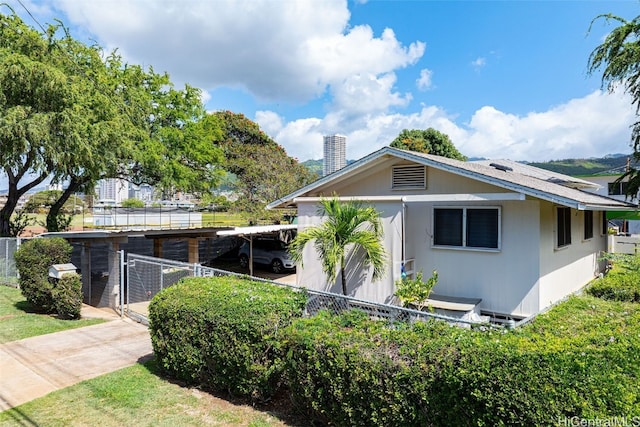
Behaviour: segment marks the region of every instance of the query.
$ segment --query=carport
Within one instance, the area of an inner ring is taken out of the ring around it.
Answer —
[[[228,230],[222,230],[217,232],[217,236],[235,236],[243,238],[249,242],[249,272],[250,276],[253,276],[253,240],[254,236],[262,237],[265,236],[277,236],[284,241],[290,240],[293,230],[297,230],[297,224],[281,224],[277,225],[252,226],[242,227],[238,227]]]
[[[216,233],[225,230],[230,230],[230,227],[209,227],[195,229],[177,229],[123,230],[99,230],[52,232],[43,233],[39,237],[61,237],[72,243],[76,243],[82,246],[80,257],[80,269],[82,273],[82,290],[85,303],[97,306],[116,307],[118,304],[121,275],[118,253],[121,245],[126,244],[130,237],[143,237],[153,240],[153,253],[155,257],[162,258],[162,243],[166,240],[187,240],[188,263],[199,263],[198,240],[216,237]],[[92,272],[91,257],[92,247],[99,243],[107,243],[107,282],[103,289],[96,288],[92,283]]]

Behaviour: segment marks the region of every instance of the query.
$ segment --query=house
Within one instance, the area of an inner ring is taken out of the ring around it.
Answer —
[[[384,244],[388,257],[386,274],[380,281],[372,282],[371,271],[363,269],[359,257],[353,254],[347,261],[348,294],[360,299],[394,304],[394,282],[400,278],[403,265],[408,275],[421,271],[428,276],[436,269],[440,277],[433,293],[454,297],[478,299],[481,312],[489,315],[521,318],[536,313],[582,287],[602,271],[603,265],[598,256],[607,249],[606,210],[635,211],[637,205],[584,191],[594,188],[594,183],[510,161],[464,162],[437,156],[385,147],[297,191],[269,204],[268,208],[297,207],[299,229],[321,223],[322,219],[317,210],[320,198],[336,195],[343,200],[357,200],[376,207],[381,214],[384,230]],[[340,293],[340,278],[328,285],[314,248],[311,243],[305,249],[302,266],[298,266],[297,286]]]
[[[628,184],[627,179],[617,182],[623,173],[602,173],[596,175],[584,176],[583,179],[598,185],[596,189],[593,190],[596,194],[605,195],[614,199],[626,201],[631,199],[627,195],[627,188]],[[613,225],[617,226],[620,233],[636,234],[640,234],[640,217],[637,212],[613,211],[608,211],[607,217]],[[638,200],[638,195],[636,195],[634,200]]]

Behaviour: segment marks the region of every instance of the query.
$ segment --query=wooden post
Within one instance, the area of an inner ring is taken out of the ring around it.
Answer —
[[[191,263],[198,263],[199,261],[199,240],[196,238],[189,238],[188,241],[188,262]]]

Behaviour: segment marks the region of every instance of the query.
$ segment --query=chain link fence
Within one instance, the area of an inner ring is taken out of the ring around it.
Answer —
[[[93,208],[92,213],[93,227],[105,229],[128,229],[139,230],[151,228],[167,229],[186,228],[198,228],[203,226],[202,212],[188,207],[152,207],[134,208],[103,206]]]
[[[18,272],[15,263],[14,254],[20,244],[20,239],[16,238],[0,238],[0,282],[13,286],[17,286],[18,282]]]
[[[129,316],[148,325],[148,303],[157,293],[179,281],[182,277],[211,277],[232,275],[249,278],[247,275],[193,264],[133,254],[127,254],[126,267],[126,282],[125,289],[121,291],[124,296],[122,311]],[[393,321],[410,321],[434,319],[439,319],[463,326],[475,325],[479,323],[457,318],[390,305],[360,300],[352,297],[294,286],[262,278],[250,277],[251,280],[267,282],[277,286],[283,286],[307,293],[308,298],[304,315],[312,316],[321,310],[327,310],[338,313],[352,309],[362,310],[374,319],[387,319]]]

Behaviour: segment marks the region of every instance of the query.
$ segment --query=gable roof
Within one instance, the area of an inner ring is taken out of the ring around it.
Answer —
[[[384,147],[343,168],[267,205],[267,209],[289,206],[295,204],[294,199],[333,182],[339,182],[362,170],[372,167],[392,157],[412,162],[451,173],[536,198],[580,210],[632,210],[637,209],[637,205],[588,192],[574,187],[584,186],[577,179],[560,174],[550,173],[541,169],[529,166],[522,168],[509,167],[505,168],[498,168],[484,164],[486,162],[466,162],[439,156],[399,149],[391,147]]]

